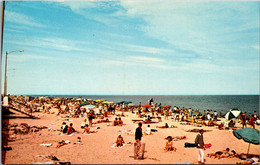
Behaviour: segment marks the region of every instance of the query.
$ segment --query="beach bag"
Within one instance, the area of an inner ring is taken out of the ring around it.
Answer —
[[[185,142],[184,147],[187,148],[193,148],[198,146],[194,143],[191,143]]]

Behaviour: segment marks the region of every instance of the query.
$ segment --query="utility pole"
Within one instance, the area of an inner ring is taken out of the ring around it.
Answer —
[[[3,45],[3,36],[4,32],[3,34],[4,30],[4,20],[5,6],[5,1],[3,0],[2,5],[2,10],[1,25],[1,58],[0,56],[1,59],[0,60],[2,61]],[[6,59],[5,64],[7,60],[7,53],[6,55]],[[5,90],[4,93],[4,97],[6,93],[6,92]],[[2,78],[0,78],[0,79],[2,83]],[[5,71],[5,75],[6,77],[6,73]],[[5,69],[6,71],[6,66]],[[6,79],[5,82],[6,84]]]

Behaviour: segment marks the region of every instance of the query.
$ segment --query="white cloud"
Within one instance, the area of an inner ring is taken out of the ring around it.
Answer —
[[[29,39],[25,39],[25,41],[17,41],[11,40],[13,41],[6,41],[9,43],[20,45],[35,47],[39,47],[47,49],[53,49],[63,51],[76,51],[74,50],[81,51],[85,51],[85,50],[84,46],[89,43],[88,42],[82,41],[83,42],[77,41],[75,41],[67,39],[55,37],[50,37],[52,38],[40,38],[34,39],[36,38]]]
[[[25,25],[36,27],[43,28],[47,27],[47,26],[37,22],[35,19],[30,16],[29,16],[15,12],[6,10],[5,13],[5,21],[9,21],[15,23]]]
[[[13,54],[9,57],[8,58],[9,61],[19,62],[23,62],[31,60],[50,60],[53,58],[51,57],[44,56],[33,54],[26,54],[26,52],[22,53],[16,54]]]
[[[151,63],[156,62],[160,62],[158,63],[164,62],[164,60],[159,58],[148,57],[142,56],[132,56],[129,58],[136,60],[138,61],[136,62],[147,62]]]

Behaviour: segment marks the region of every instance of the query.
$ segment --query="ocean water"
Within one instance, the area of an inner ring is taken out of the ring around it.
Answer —
[[[198,109],[202,112],[208,109],[215,111],[224,113],[228,112],[231,108],[237,108],[243,112],[246,112],[252,114],[255,110],[259,115],[259,95],[153,95],[155,96],[149,95],[110,95],[112,96],[106,95],[86,95],[82,96],[82,94],[80,97],[84,98],[93,99],[93,100],[98,99],[104,99],[104,100],[117,102],[122,101],[132,101],[133,103],[138,105],[140,101],[143,104],[147,104],[149,99],[153,98],[155,103],[162,103],[162,105],[167,104],[174,106],[183,107],[187,108]],[[62,95],[53,97],[57,97],[78,98],[80,96],[73,95],[74,96]]]

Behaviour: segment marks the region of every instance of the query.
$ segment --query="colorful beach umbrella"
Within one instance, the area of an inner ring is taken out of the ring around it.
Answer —
[[[225,118],[228,120],[232,120],[230,119],[236,118],[240,115],[241,111],[236,108],[234,108],[230,110],[225,116]]]
[[[233,133],[234,136],[239,139],[243,139],[245,142],[249,143],[249,145],[247,153],[248,154],[250,146],[251,143],[257,145],[259,145],[260,143],[260,138],[259,140],[260,135],[260,131],[256,129],[250,128],[244,128],[242,129],[234,130]]]
[[[172,106],[167,104],[160,107],[164,108],[168,108]]]
[[[102,103],[106,104],[113,104],[115,102],[111,101],[106,101]]]
[[[84,102],[80,104],[80,106],[89,105],[89,103],[88,102]]]
[[[149,108],[149,107],[153,107],[153,106],[149,104],[146,104],[142,105],[142,107]]]

